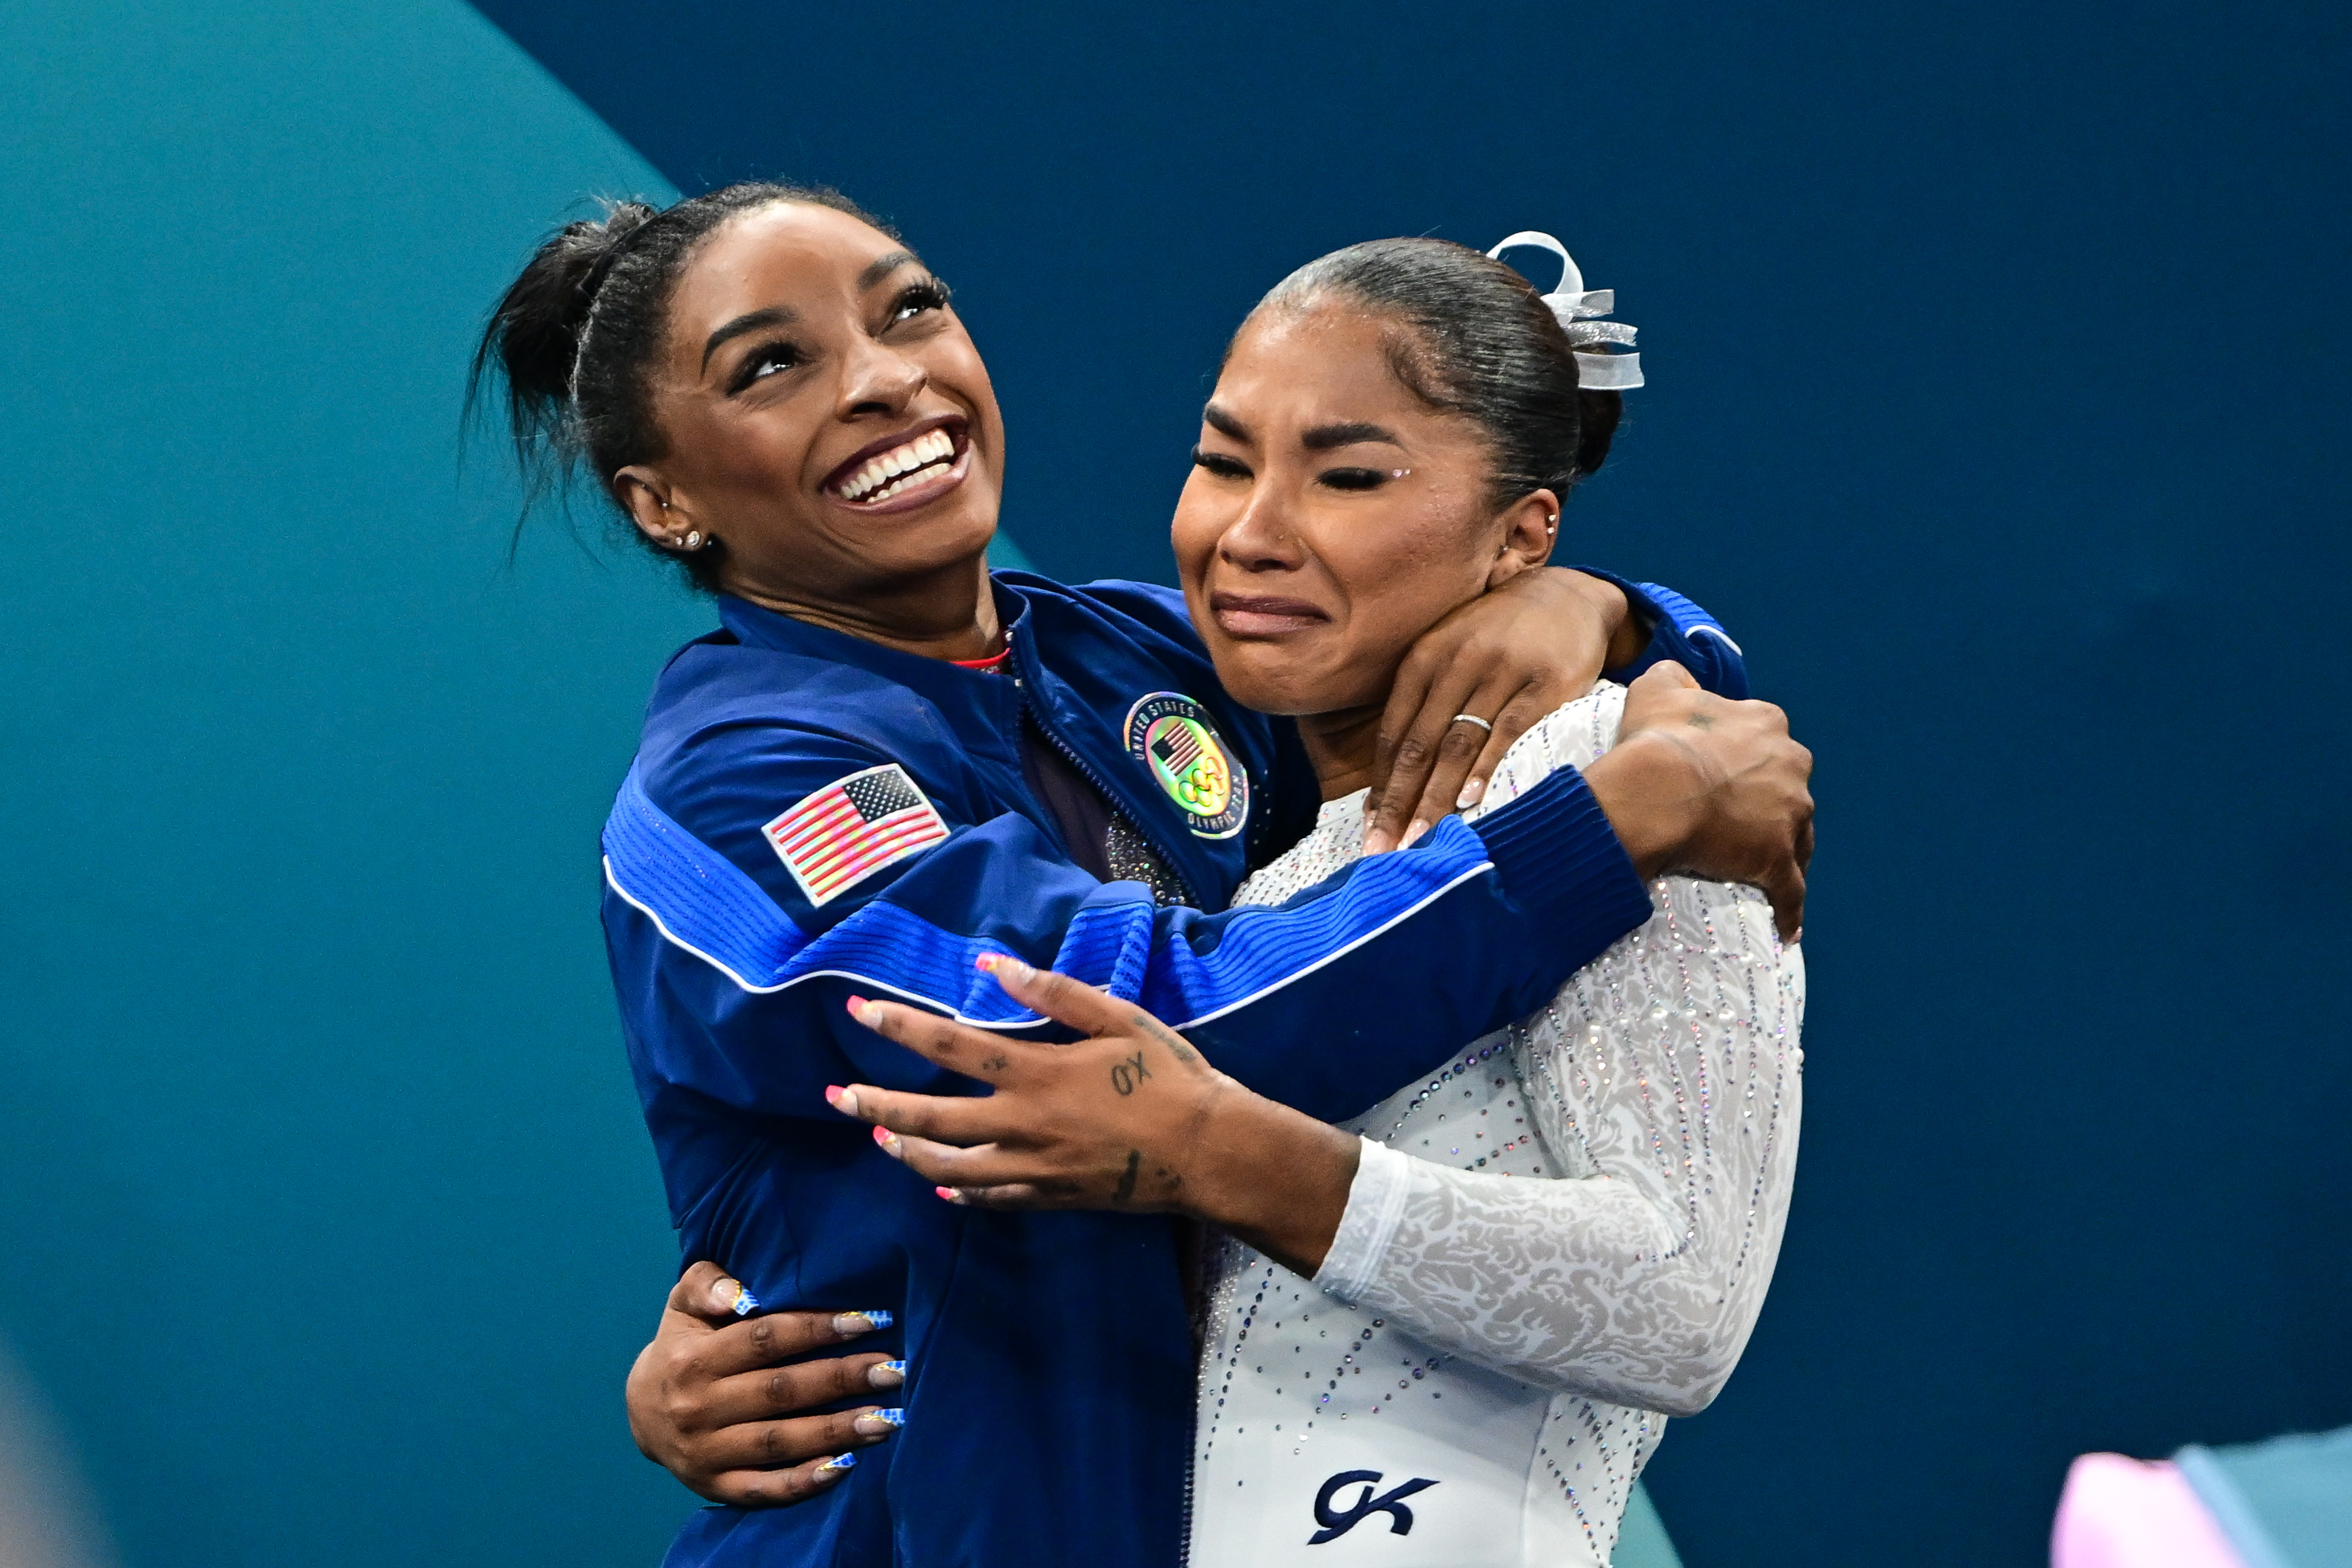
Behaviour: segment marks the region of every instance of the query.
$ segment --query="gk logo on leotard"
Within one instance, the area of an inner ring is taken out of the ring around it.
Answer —
[[[1177,693],[1154,693],[1136,702],[1127,718],[1123,737],[1130,755],[1146,768],[1163,792],[1182,812],[1192,833],[1206,839],[1225,839],[1240,831],[1248,813],[1249,789],[1247,776],[1236,766],[1204,709],[1191,698]]]
[[[1381,1471],[1352,1470],[1337,1474],[1324,1483],[1314,1502],[1314,1516],[1321,1529],[1308,1539],[1308,1545],[1322,1544],[1342,1536],[1360,1521],[1373,1514],[1385,1513],[1391,1516],[1390,1532],[1399,1535],[1410,1534],[1414,1514],[1402,1500],[1438,1483],[1434,1479],[1414,1479],[1376,1496],[1374,1486],[1383,1479]],[[1343,1512],[1335,1512],[1332,1504],[1335,1494],[1346,1486],[1361,1484],[1364,1489],[1353,1507]]]

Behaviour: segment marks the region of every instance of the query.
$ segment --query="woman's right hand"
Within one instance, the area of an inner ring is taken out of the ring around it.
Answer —
[[[1794,941],[1801,930],[1807,871],[1813,846],[1813,803],[1809,786],[1813,756],[1790,736],[1786,713],[1769,702],[1729,700],[1706,692],[1678,664],[1662,662],[1629,686],[1618,744],[1584,771],[1588,783],[1644,879],[1671,872],[1758,886],[1769,896],[1783,940]]]
[[[875,1405],[816,1415],[800,1413],[898,1389],[904,1382],[904,1364],[877,1352],[809,1361],[793,1360],[812,1350],[858,1339],[877,1326],[863,1312],[782,1312],[742,1317],[735,1308],[745,1293],[712,1262],[690,1267],[669,1293],[655,1339],[641,1352],[627,1378],[625,1396],[631,1432],[642,1452],[709,1501],[750,1508],[794,1503],[828,1489],[855,1464],[855,1451],[884,1440],[898,1428],[899,1411]]]

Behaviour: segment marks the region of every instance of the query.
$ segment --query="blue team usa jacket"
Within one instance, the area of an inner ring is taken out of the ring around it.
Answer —
[[[1172,1224],[1158,1216],[984,1213],[947,1205],[822,1098],[830,1082],[963,1093],[978,1088],[853,1024],[843,1005],[852,992],[908,999],[984,1027],[1033,1035],[1046,1028],[972,967],[982,952],[1008,952],[1104,987],[1185,1030],[1218,1066],[1252,1088],[1328,1121],[1359,1113],[1445,1058],[1454,1047],[1525,1013],[1650,912],[1646,893],[1579,774],[1567,769],[1474,829],[1450,818],[1413,848],[1363,862],[1280,907],[1223,912],[1241,880],[1312,824],[1320,794],[1294,728],[1228,700],[1174,591],[1123,581],[1076,588],[1013,572],[995,578],[1013,678],[911,655],[721,598],[722,629],[685,646],[665,669],[604,833],[604,928],[633,1068],[687,1260],[716,1260],[772,1308],[889,1309],[898,1324],[869,1344],[908,1359],[905,1429],[817,1500],[772,1512],[706,1510],[679,1536],[671,1563],[1167,1566],[1181,1552],[1193,1358]],[[1139,830],[1190,892],[1194,907],[1160,907],[1141,883],[1101,883],[1072,864],[1055,817],[1024,783],[1020,744],[1025,719]],[[1675,658],[1718,693],[1746,695],[1738,652],[1698,608],[1664,590],[1626,586],[1655,626],[1649,659]]]

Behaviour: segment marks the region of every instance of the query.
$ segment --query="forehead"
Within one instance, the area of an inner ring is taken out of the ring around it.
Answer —
[[[849,214],[823,206],[780,202],[737,215],[711,234],[692,254],[673,298],[672,317],[686,334],[751,311],[782,306],[805,314],[829,302],[851,303],[858,297],[858,276],[878,258],[903,249],[899,243]]]
[[[1368,420],[1391,424],[1447,418],[1429,407],[1398,379],[1389,358],[1390,344],[1400,328],[1390,319],[1342,303],[1316,303],[1302,310],[1283,307],[1259,311],[1237,333],[1217,384],[1216,402],[1251,423],[1312,424],[1339,420]]]

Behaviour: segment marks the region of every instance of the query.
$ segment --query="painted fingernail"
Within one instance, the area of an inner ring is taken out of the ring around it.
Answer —
[[[958,1189],[942,1186],[935,1187],[935,1195],[949,1203],[961,1205],[967,1201],[963,1193]]]
[[[1416,819],[1410,824],[1402,840],[1400,847],[1408,847],[1425,832],[1429,825],[1425,820]]]
[[[869,1410],[857,1417],[852,1426],[859,1435],[872,1436],[887,1435],[903,1427],[905,1424],[905,1411],[901,1408]]]
[[[903,1157],[899,1138],[886,1127],[877,1126],[873,1130],[874,1140],[885,1152],[895,1157]]]
[[[846,1009],[853,1018],[861,1023],[870,1025],[872,1021],[872,1013],[876,1004],[859,996],[852,995],[846,1000]]]
[[[859,1103],[855,1093],[841,1086],[826,1086],[825,1098],[834,1108],[846,1115],[856,1115],[859,1108]]]
[[[891,1327],[895,1321],[894,1314],[886,1310],[866,1310],[836,1314],[832,1321],[833,1331],[845,1338]]]
[[[1486,785],[1486,780],[1474,778],[1466,782],[1457,798],[1456,810],[1466,810],[1475,805],[1482,797]]]
[[[1362,845],[1362,852],[1367,856],[1378,855],[1388,852],[1391,846],[1389,838],[1385,831],[1372,831],[1366,833]]]
[[[1025,962],[1009,955],[988,953],[981,956],[975,962],[978,967],[1001,980],[1021,981],[1029,978],[1034,972]]]
[[[734,1293],[730,1308],[738,1317],[746,1316],[759,1310],[760,1303],[755,1296],[739,1282],[728,1281],[732,1285]]]
[[[869,1386],[878,1389],[888,1389],[899,1387],[904,1384],[908,1364],[904,1359],[882,1362],[869,1368],[867,1374]]]
[[[837,1479],[840,1475],[854,1468],[856,1463],[856,1456],[853,1453],[844,1453],[834,1458],[817,1468],[813,1473],[815,1478],[828,1481]]]

